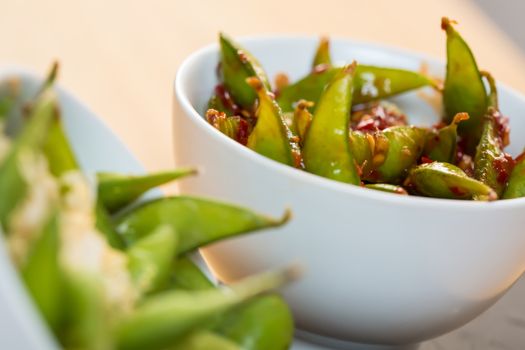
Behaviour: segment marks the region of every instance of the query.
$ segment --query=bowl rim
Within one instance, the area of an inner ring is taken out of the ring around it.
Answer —
[[[217,131],[213,126],[206,122],[203,116],[196,109],[189,100],[183,81],[187,79],[190,69],[199,59],[213,54],[218,55],[219,47],[217,43],[213,43],[196,50],[184,59],[176,73],[173,85],[175,96],[181,107],[182,111],[194,121],[196,126],[207,135],[242,157],[242,161],[251,161],[311,186],[318,186],[326,190],[344,193],[359,198],[381,201],[394,205],[469,212],[482,212],[507,209],[525,206],[525,197],[487,202],[480,202],[464,200],[435,198],[416,196],[405,196],[377,191],[332,180],[285,165],[257,153],[243,145]],[[383,44],[338,37],[329,37],[333,46],[347,45],[366,50],[381,51],[423,61],[432,66],[445,66],[444,61],[427,54]],[[317,42],[320,36],[306,35],[261,35],[236,37],[237,41],[244,45],[255,45],[262,42],[311,41]],[[525,96],[504,84],[498,83],[498,88],[518,99],[525,100]]]

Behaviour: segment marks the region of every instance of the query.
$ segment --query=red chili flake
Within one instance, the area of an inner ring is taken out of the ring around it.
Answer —
[[[242,108],[236,104],[234,100],[230,94],[227,90],[224,85],[220,84],[215,87],[215,93],[220,99],[224,106],[233,112],[234,115],[245,115],[246,111],[242,110]]]
[[[363,131],[377,131],[378,129],[376,123],[373,119],[369,118],[371,119],[365,119],[360,121],[355,128],[356,130]]]
[[[463,196],[467,194],[467,192],[463,189],[457,186],[450,186],[449,189],[452,193],[458,196]]]
[[[405,125],[407,121],[406,116],[398,111],[397,111],[382,104],[377,103],[370,105],[362,105],[354,107],[352,117],[353,123],[352,127],[356,130],[365,131],[372,131],[383,130],[389,127],[399,125]]]
[[[377,181],[379,179],[380,175],[379,171],[376,168],[369,173],[368,178],[371,181]]]
[[[467,155],[465,151],[467,148],[467,142],[466,138],[460,138],[458,142],[457,141],[456,154],[456,158],[455,156],[456,163],[459,163],[463,159],[465,155]]]
[[[420,160],[420,164],[425,164],[432,163],[435,161],[433,160],[429,157],[424,155],[425,156],[422,156]]]
[[[217,121],[220,117],[221,119],[223,114],[224,116],[224,113],[219,112],[213,109],[209,109],[206,113],[206,118],[209,123],[215,127],[216,127]]]
[[[497,181],[502,184],[506,183],[514,166],[514,161],[510,155],[506,154],[504,156],[494,159],[493,164],[494,169],[497,171]]]
[[[248,138],[250,134],[250,127],[249,123],[245,120],[241,118],[240,119],[239,124],[239,128],[237,134],[237,141],[243,145],[247,145]]]

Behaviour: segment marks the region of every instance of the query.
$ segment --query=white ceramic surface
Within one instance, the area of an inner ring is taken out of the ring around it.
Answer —
[[[283,228],[218,244],[205,250],[205,257],[219,278],[228,281],[271,267],[285,264],[291,260],[301,261],[306,271],[304,278],[289,288],[285,294],[294,311],[298,326],[304,330],[343,340],[393,345],[414,343],[434,337],[459,327],[474,318],[498,300],[522,273],[525,267],[525,214],[525,199],[482,203],[399,196],[342,184],[296,170],[260,156],[216,131],[202,119],[201,115],[216,82],[217,46],[213,45],[192,54],[180,67],[175,82],[175,144],[177,165],[199,164],[202,168],[200,176],[180,184],[182,191],[226,199],[279,216],[287,206],[293,209],[293,220]],[[292,37],[243,39],[245,46],[258,57],[271,76],[280,71],[288,72],[293,80],[307,73],[318,38]],[[425,56],[387,47],[344,40],[332,40],[332,52],[336,61],[347,62],[353,59],[365,63],[416,69],[425,61],[433,74],[443,74],[443,63]],[[525,120],[520,113],[525,107],[525,99],[504,86],[500,86],[500,105],[504,113],[511,117],[512,143],[508,150],[514,155],[522,149],[525,138]],[[415,124],[432,124],[439,116],[412,92],[395,99]]]
[[[141,173],[145,171],[129,151],[118,139],[91,111],[63,89],[58,87],[57,91],[66,130],[82,168],[90,175],[101,170],[132,173]],[[57,349],[56,343],[41,320],[10,262],[5,249],[4,240],[0,238],[0,349],[33,350],[40,350]],[[5,68],[0,70],[0,80],[11,77],[20,77],[24,96],[33,96],[40,84],[41,78],[23,69],[17,68]]]

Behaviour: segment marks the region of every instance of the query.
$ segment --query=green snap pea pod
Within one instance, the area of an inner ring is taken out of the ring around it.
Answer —
[[[253,89],[246,83],[246,79],[250,77],[257,77],[265,88],[270,92],[271,88],[267,76],[259,62],[246,50],[222,33],[220,35],[220,46],[221,64],[220,68],[224,84],[236,103],[245,109],[251,111],[253,108],[257,95]]]
[[[113,349],[113,342],[110,330],[110,325],[108,311],[105,306],[102,282],[100,277],[92,274],[67,271],[64,275],[65,291],[66,297],[64,301],[67,306],[67,318],[59,334],[62,346],[67,349]]]
[[[330,52],[330,43],[328,38],[322,37],[320,41],[313,60],[312,67],[313,71],[321,65],[325,67],[331,67],[332,63]]]
[[[59,177],[64,173],[70,170],[78,170],[78,165],[68,140],[65,134],[61,119],[58,102],[55,97],[52,102],[53,106],[49,108],[54,109],[52,125],[46,130],[45,139],[42,145],[43,152],[47,159],[50,172],[55,176]],[[35,105],[42,96],[48,94],[52,94],[52,88],[58,74],[58,63],[55,62],[52,67],[46,78],[39,89],[34,100],[27,102],[26,111],[29,111],[28,119],[33,118],[32,111],[35,107]]]
[[[169,225],[179,236],[179,243],[177,249],[179,255],[215,241],[244,233],[267,228],[277,227],[288,221],[290,215],[287,211],[282,218],[277,220],[266,217],[240,207],[211,200],[185,196],[165,198],[155,200],[145,203],[130,211],[120,214],[115,221],[116,230],[129,245],[151,232],[159,225]]]
[[[349,147],[348,133],[353,87],[353,78],[355,71],[356,64],[355,62],[339,72],[328,86],[321,97],[309,128],[304,140],[303,155],[303,160],[307,171],[337,181],[358,185],[360,180],[356,164],[352,153]]]
[[[384,182],[396,184],[401,182],[411,167],[415,165],[422,153],[428,131],[426,129],[413,126],[395,126],[383,130],[382,135],[388,140],[387,145],[381,148],[382,153],[375,153],[375,158],[374,163],[379,164],[365,179],[372,182]]]
[[[172,262],[175,256],[178,239],[178,235],[173,230],[171,226],[160,226],[150,234],[140,239],[131,246],[127,251],[128,261],[128,266],[132,279],[142,293],[149,293],[163,287],[168,283],[170,275]]]
[[[36,100],[31,106],[27,123],[3,165],[0,165],[0,191],[4,185],[9,188],[4,192],[8,198],[0,203],[0,219],[4,224],[8,214],[14,207],[16,202],[15,198],[23,198],[26,186],[21,177],[18,163],[21,154],[35,147],[42,146],[47,159],[51,173],[58,177],[70,170],[78,170],[78,164],[63,129],[56,99],[50,88],[57,74],[58,65],[54,65],[51,71],[39,92]],[[111,226],[107,223],[108,219],[104,215],[103,209],[97,206],[97,225],[108,237],[113,245],[122,246],[118,236],[114,233]]]
[[[45,140],[42,146],[45,155],[47,159],[50,171],[54,176],[59,177],[69,170],[78,170],[79,167],[64,130],[58,103],[55,99],[53,108],[55,109],[52,125],[48,130],[45,136]],[[36,101],[42,94],[51,93],[53,85],[58,74],[58,63],[55,62],[52,67],[45,80],[42,84],[37,93]],[[29,103],[28,110],[30,111],[34,108],[33,103]]]
[[[56,101],[54,96],[51,91],[45,91],[38,99],[35,103],[30,114],[29,120],[17,138],[0,165],[0,192],[2,196],[0,203],[0,222],[4,228],[4,232],[9,232],[8,227],[8,218],[12,211],[25,197],[27,189],[27,185],[22,176],[20,168],[22,159],[25,155],[29,155],[44,144],[48,129],[49,130],[53,120],[56,116]]]
[[[459,168],[451,164],[439,162],[433,162],[420,165],[412,168],[406,181],[407,185],[418,193],[426,196],[439,198],[458,199],[495,200],[497,196],[493,189],[483,183],[468,176]]]
[[[165,348],[193,330],[211,320],[221,313],[239,305],[257,295],[279,287],[296,277],[297,269],[285,269],[280,271],[270,272],[251,277],[230,286],[226,289],[214,289],[198,291],[190,291],[178,290],[168,291],[148,298],[128,317],[120,322],[115,333],[119,349],[158,349]]]
[[[485,71],[480,71],[480,75],[487,80],[488,86],[489,84],[490,91],[487,97],[487,103],[488,107],[492,107],[496,109],[497,110],[499,110],[498,94],[497,89],[496,82],[494,78],[489,72]]]
[[[54,214],[46,224],[37,240],[34,244],[27,259],[20,270],[23,279],[28,290],[46,322],[55,333],[58,331],[62,315],[62,302],[63,298],[62,289],[62,278],[58,260],[60,247],[59,236],[58,214]]]
[[[373,133],[366,133],[359,131],[350,130],[349,135],[349,147],[354,157],[361,178],[367,178],[375,168],[384,162],[384,157],[388,149],[388,140],[381,132]]]
[[[54,175],[58,177],[67,172],[73,170],[78,170],[79,167],[66,135],[63,128],[61,120],[58,115],[49,131],[47,138],[43,146],[43,150],[48,161],[50,172]]]
[[[259,100],[259,104],[256,112],[257,122],[248,139],[247,146],[256,152],[274,160],[282,163],[296,167],[300,167],[300,150],[296,140],[284,120],[281,110],[275,101],[273,97],[257,78],[248,78],[247,81],[257,93]]]
[[[380,191],[398,194],[404,195],[408,195],[408,193],[403,187],[396,185],[389,184],[383,183],[379,183],[375,184],[368,184],[364,186],[367,188],[372,189]]]
[[[43,150],[48,160],[50,170],[53,175],[60,177],[69,171],[80,171],[79,165],[63,128],[57,108],[53,123],[50,128],[43,145]],[[95,208],[96,222],[96,226],[99,231],[103,233],[111,246],[118,249],[123,249],[125,245],[122,239],[115,231],[111,222],[108,212],[98,198]],[[52,80],[48,78],[45,84],[49,84]]]
[[[213,109],[209,109],[206,113],[206,120],[213,126],[227,136],[231,138],[244,145],[246,145],[248,141],[248,137],[252,129],[250,124],[243,118],[239,116],[228,116],[223,112]]]
[[[40,87],[40,89],[37,94],[40,94],[53,86],[57,78],[59,70],[59,63],[55,61],[56,62],[53,62],[49,71],[44,81]]]
[[[293,320],[287,304],[278,295],[268,295],[256,298],[230,311],[216,321],[216,325],[210,329],[214,332],[201,330],[191,334],[171,349],[184,349],[207,350],[211,348],[216,349],[241,349],[245,350],[258,349],[287,349],[293,334]],[[186,256],[177,261],[174,276],[177,282],[171,287],[189,290],[196,290],[211,289],[215,287],[196,265]]]
[[[292,124],[295,131],[300,140],[300,144],[303,144],[304,139],[313,117],[311,113],[307,110],[312,107],[313,103],[309,101],[303,100],[299,100],[294,111]]]
[[[245,350],[234,342],[230,340],[225,337],[206,330],[199,330],[194,332],[193,332],[179,341],[177,341],[177,344],[168,348],[167,350],[238,350]]]
[[[435,161],[454,163],[456,157],[457,141],[457,129],[459,124],[464,121],[469,119],[469,115],[466,113],[458,113],[449,125],[429,133],[425,146],[424,153],[427,157]]]
[[[515,165],[510,175],[508,183],[506,188],[503,194],[503,199],[507,199],[523,197],[525,196],[525,153],[523,153],[515,159]]]
[[[423,128],[401,125],[403,126],[394,126],[381,131],[367,133],[351,130],[349,134],[349,144],[361,174],[361,178],[367,181],[378,183],[377,182],[399,183],[406,175],[408,171],[418,160],[422,152],[428,131]]]
[[[61,121],[57,118],[52,126],[44,144],[44,151],[48,161],[51,173],[57,177],[61,176],[69,171],[80,171],[79,165],[62,126]],[[114,230],[108,211],[98,196],[95,208],[96,222],[96,226],[99,231],[103,233],[111,246],[118,249],[123,249],[125,245],[121,237]]]
[[[452,25],[453,22],[446,18],[442,18],[442,29],[446,32],[447,38],[447,60],[446,77],[444,85],[443,100],[445,111],[445,121],[450,122],[457,113],[465,112],[469,114],[470,118],[459,126],[459,131],[460,135],[467,137],[470,151],[474,149],[481,135],[483,127],[483,117],[487,109],[487,96],[480,72],[473,54],[468,45]]]
[[[493,188],[500,197],[503,192],[509,175],[512,170],[512,162],[503,150],[502,140],[498,133],[496,123],[496,118],[499,118],[499,112],[490,107],[490,111],[486,114],[480,141],[477,147],[474,162],[474,177],[478,180]]]
[[[354,82],[353,103],[355,105],[382,99],[426,86],[431,86],[436,87],[436,83],[427,77],[421,74],[407,70],[363,65],[358,65],[355,72]],[[315,71],[295,83],[284,88],[280,93],[277,100],[284,112],[293,111],[295,102],[304,99],[316,103],[315,108],[317,108],[317,103],[325,87],[342,68],[330,68],[323,71]]]
[[[4,131],[8,137],[16,137],[20,134],[26,123],[27,119],[30,115],[31,108],[36,102],[41,94],[48,89],[53,83],[56,77],[58,68],[56,61],[52,66],[46,78],[39,88],[35,95],[34,87],[22,83],[21,77],[9,77],[0,84],[0,100],[2,100],[0,110],[0,119],[4,119]]]
[[[115,230],[110,216],[106,209],[98,199],[95,206],[96,224],[97,229],[102,233],[103,233],[111,247],[121,250],[125,248],[126,245],[123,239]]]
[[[44,137],[45,138],[42,145],[44,153],[48,161],[50,171],[55,177],[60,177],[69,171],[80,171],[79,165],[63,127],[61,120],[59,111],[56,100],[52,100],[53,103],[51,107],[53,114],[51,125]],[[95,210],[97,227],[106,237],[111,245],[116,248],[122,249],[124,245],[121,239],[115,232],[112,226],[106,209],[97,201]],[[51,92],[51,87],[57,74],[58,65],[54,65],[51,72],[40,90],[39,95],[45,95]],[[30,121],[35,117],[31,116]],[[37,107],[31,107],[32,110]]]
[[[7,79],[1,82],[0,83],[0,122],[5,122],[9,118],[10,114],[14,113],[18,102],[19,104],[20,86],[20,80],[16,79]]]
[[[359,105],[359,107],[353,107],[350,120],[352,129],[362,131],[384,130],[385,129],[392,126],[403,125],[408,125],[407,118],[400,108],[393,103],[384,100],[382,101],[377,101],[370,103]]]
[[[196,174],[196,170],[189,168],[184,168],[176,170],[143,175],[127,175],[112,173],[106,173],[102,172],[97,174],[98,184],[98,197],[100,201],[109,213],[114,213],[132,203],[149,190],[180,178],[187,176]]]
[[[483,119],[483,129],[479,143],[477,146],[474,161],[474,177],[491,187],[495,190],[499,197],[503,194],[510,174],[511,174],[514,163],[510,156],[504,152],[506,133],[502,131],[497,121],[503,119],[500,113],[497,109],[498,104],[496,84],[492,76],[488,72],[483,72],[484,77],[489,81],[490,92],[487,98],[489,105],[488,109]]]
[[[72,170],[79,170],[79,166],[63,127],[62,120],[59,108],[57,101],[55,108],[56,108],[56,115],[53,121],[53,123],[47,134],[43,147],[43,151],[48,161],[50,171],[54,176],[59,177],[65,173]],[[47,78],[40,89],[40,93],[51,89],[58,73],[58,65],[54,64],[52,69]]]
[[[43,145],[44,154],[48,160],[49,168],[51,173],[58,178],[70,171],[80,171],[79,165],[62,125],[59,114],[57,114]],[[124,249],[124,243],[119,235],[114,231],[108,211],[98,197],[95,207],[96,223],[97,229],[104,234],[110,245],[115,248],[120,249]]]
[[[176,260],[174,264],[171,280],[171,287],[175,289],[196,290],[213,289],[215,286],[210,280],[192,260],[188,256],[184,256]]]
[[[426,76],[419,73],[403,69],[379,67],[364,65],[358,65],[356,72],[356,78],[354,84],[354,104],[358,104],[365,103],[393,96],[405,92],[427,86],[436,87],[436,83]]]
[[[219,323],[213,330],[239,344],[242,349],[249,350],[264,350],[268,349],[283,350],[288,349],[293,339],[294,324],[292,315],[288,306],[280,296],[273,294],[257,297],[243,305],[233,309],[220,319]]]
[[[280,92],[277,98],[277,102],[284,112],[293,112],[295,107],[295,103],[302,99],[312,101],[317,104],[318,101],[325,87],[342,68],[330,68],[323,71],[315,71],[309,74],[300,80],[283,88]],[[309,109],[313,111],[314,107]],[[314,108],[318,108],[316,104]]]

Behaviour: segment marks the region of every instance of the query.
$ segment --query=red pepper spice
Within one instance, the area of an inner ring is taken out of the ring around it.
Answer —
[[[235,102],[225,87],[221,84],[220,84],[215,87],[215,93],[220,99],[224,106],[232,111],[234,115],[243,115],[242,110]]]
[[[463,189],[457,186],[453,186],[449,187],[449,189],[452,193],[458,196],[463,196],[467,194],[467,192]]]
[[[367,105],[356,106],[353,110],[352,121],[352,129],[366,132],[383,130],[389,127],[399,125],[406,125],[407,119],[404,114],[392,108],[385,107],[385,105],[378,103],[376,103],[371,106]]]
[[[434,162],[434,160],[433,160],[427,156],[426,157],[425,155],[420,158],[420,164],[425,164]]]
[[[494,168],[497,172],[497,181],[502,184],[504,184],[507,182],[511,172],[514,166],[514,161],[510,155],[506,154],[502,157],[499,157],[495,159],[494,158],[493,164]]]
[[[250,136],[250,127],[249,123],[245,120],[241,118],[240,117],[239,126],[239,127],[236,140],[240,143],[244,145],[247,145],[249,134]]]
[[[371,118],[369,119],[361,120],[357,125],[355,128],[356,130],[361,131],[367,131],[371,132],[379,130],[378,129],[378,128],[375,121]]]

